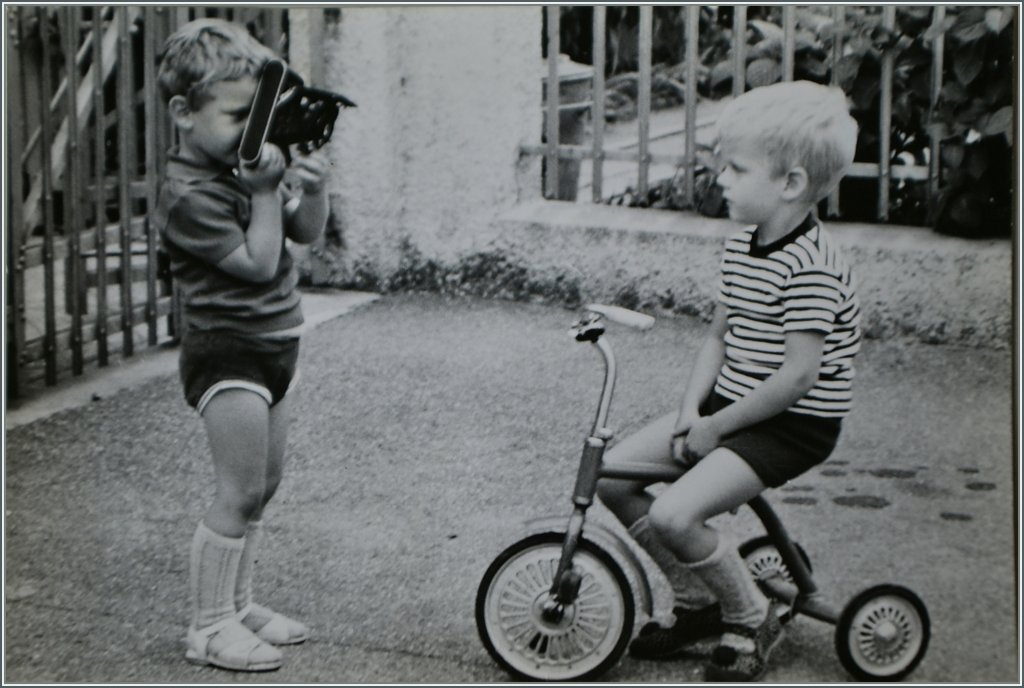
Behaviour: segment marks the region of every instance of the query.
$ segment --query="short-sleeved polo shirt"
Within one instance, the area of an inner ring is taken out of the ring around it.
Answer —
[[[785,361],[785,334],[798,331],[816,332],[824,335],[824,351],[818,378],[812,389],[788,410],[795,412],[825,417],[844,417],[852,403],[853,358],[861,346],[860,311],[853,274],[831,237],[817,221],[810,217],[786,236],[769,245],[758,246],[755,226],[746,228],[728,239],[722,261],[719,300],[726,308],[728,328],[725,337],[725,359],[714,390],[728,399],[737,400],[745,396],[780,368]]]
[[[152,218],[169,255],[172,274],[182,288],[187,328],[201,330],[226,329],[253,334],[273,333],[302,325],[303,320],[299,295],[295,288],[298,280],[293,260],[284,244],[284,236],[278,265],[273,279],[265,283],[254,283],[237,278],[218,268],[217,264],[244,243],[251,216],[251,197],[231,170],[206,168],[194,164],[171,151]]]

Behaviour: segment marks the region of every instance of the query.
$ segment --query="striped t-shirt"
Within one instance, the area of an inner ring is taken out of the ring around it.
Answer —
[[[860,347],[860,312],[852,271],[840,254],[834,241],[818,222],[809,216],[802,224],[786,236],[766,246],[756,246],[756,227],[748,227],[727,240],[722,262],[719,298],[726,308],[728,328],[725,337],[725,359],[715,386],[716,393],[735,401],[745,396],[783,365],[786,333],[797,331],[819,332],[825,335],[823,357],[818,378],[812,389],[787,410],[794,412],[825,417],[842,418],[850,409],[852,397],[853,359]]]

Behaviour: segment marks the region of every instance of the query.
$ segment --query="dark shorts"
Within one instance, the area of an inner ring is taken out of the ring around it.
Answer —
[[[777,487],[798,476],[826,460],[833,450],[838,440],[841,428],[841,420],[836,418],[826,418],[787,411],[776,416],[747,427],[723,438],[719,446],[730,449],[751,466],[765,485],[769,487]],[[729,400],[713,392],[701,407],[701,415],[709,415],[731,404]]]
[[[296,337],[278,339],[254,337],[225,330],[207,331],[187,331],[182,340],[179,362],[179,372],[187,402],[201,414],[211,398],[221,391],[229,389],[246,389],[262,396],[271,407],[283,399],[296,377],[296,370],[300,340]]]

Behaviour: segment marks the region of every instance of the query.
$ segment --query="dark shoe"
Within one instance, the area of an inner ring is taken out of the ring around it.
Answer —
[[[629,650],[630,656],[641,659],[655,660],[660,659],[670,659],[683,653],[691,644],[708,637],[721,635],[724,631],[725,625],[721,618],[721,608],[716,603],[701,609],[694,610],[677,607],[672,610],[677,620],[671,627],[665,628],[653,622],[645,625],[631,644]]]
[[[769,608],[765,621],[758,627],[751,627],[734,624],[726,624],[725,632],[749,639],[753,642],[753,652],[743,652],[730,645],[720,644],[712,654],[710,662],[705,669],[705,680],[715,682],[738,682],[755,681],[761,678],[767,670],[767,664],[770,654],[782,639],[783,630],[779,620],[777,605],[773,603]]]

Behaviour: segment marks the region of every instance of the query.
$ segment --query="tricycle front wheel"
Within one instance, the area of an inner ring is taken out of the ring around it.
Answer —
[[[567,681],[591,679],[603,673],[617,663],[631,640],[635,610],[632,590],[622,569],[608,553],[590,541],[581,539],[573,559],[573,567],[579,577],[579,588],[574,600],[564,604],[556,618],[544,611],[554,597],[551,593],[565,535],[556,531],[526,537],[505,549],[488,568],[480,584],[476,600],[476,621],[481,640],[492,658],[513,677],[526,680]]]

